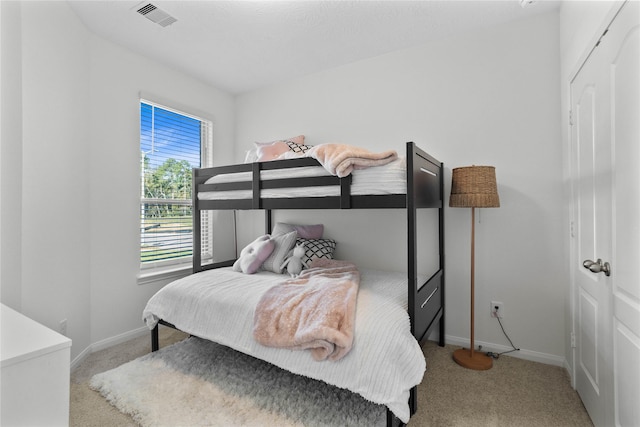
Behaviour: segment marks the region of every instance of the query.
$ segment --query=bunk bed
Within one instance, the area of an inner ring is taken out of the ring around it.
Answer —
[[[193,276],[202,275],[211,270],[227,271],[236,260],[206,264],[201,255],[202,216],[206,210],[265,210],[265,233],[273,231],[272,210],[285,209],[406,209],[407,227],[407,269],[401,286],[407,285],[405,308],[408,314],[410,334],[421,347],[435,328],[439,329],[439,345],[444,347],[444,300],[445,296],[444,269],[444,191],[443,164],[410,142],[406,146],[406,156],[401,161],[403,187],[382,191],[391,194],[371,194],[366,185],[361,189],[351,182],[359,171],[342,178],[317,171],[323,168],[316,159],[305,157],[199,169],[193,170]],[[418,273],[417,222],[419,209],[438,209],[438,231],[433,233],[438,240],[438,270],[428,279]],[[185,330],[168,316],[143,314],[147,323],[152,330],[152,351],[158,350],[158,324]],[[407,402],[409,417],[417,411],[417,385],[409,390]],[[390,409],[393,405],[387,405],[387,426],[404,425],[400,418]],[[303,187],[305,197],[291,197],[292,189]],[[309,372],[299,372],[286,366],[279,367],[309,376]],[[200,334],[201,338],[215,339]],[[344,384],[333,384],[348,389]],[[301,172],[293,178],[289,175]],[[194,331],[184,330],[194,335]],[[235,348],[241,351],[245,348]]]

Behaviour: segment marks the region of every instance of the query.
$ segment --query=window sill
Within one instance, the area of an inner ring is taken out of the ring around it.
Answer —
[[[192,271],[192,265],[190,264],[181,264],[164,267],[145,270],[141,271],[137,276],[137,281],[138,285],[144,285],[161,281],[170,280],[176,280],[180,278],[188,276]]]

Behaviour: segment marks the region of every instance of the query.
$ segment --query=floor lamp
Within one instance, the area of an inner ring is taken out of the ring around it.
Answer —
[[[460,366],[475,370],[489,370],[492,366],[492,359],[484,354],[474,351],[474,287],[475,265],[474,255],[475,249],[475,208],[500,207],[495,174],[495,168],[491,166],[470,166],[453,169],[451,191],[449,207],[471,207],[471,258],[470,313],[470,349],[461,349],[454,351],[453,358]]]

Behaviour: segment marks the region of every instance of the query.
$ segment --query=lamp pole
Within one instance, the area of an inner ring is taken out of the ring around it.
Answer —
[[[475,299],[475,231],[475,207],[471,207],[471,212],[471,271],[470,302],[471,306],[470,315],[470,358],[473,359],[474,357],[474,337]]]
[[[474,324],[475,312],[475,207],[471,206],[471,260],[470,299],[470,347],[468,350],[464,348],[454,351],[453,355],[453,359],[460,365],[467,368],[477,370],[489,370],[492,366],[492,358],[482,353],[476,353],[474,349],[475,348],[474,335],[475,328]]]

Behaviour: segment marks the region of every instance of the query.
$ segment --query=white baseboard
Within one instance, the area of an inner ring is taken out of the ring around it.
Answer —
[[[105,349],[124,342],[132,339],[137,338],[146,334],[150,334],[150,330],[147,326],[142,326],[142,327],[117,335],[113,337],[104,339],[97,342],[92,345],[92,350],[97,351]]]
[[[71,364],[70,369],[72,373],[92,352],[91,347],[90,345],[89,347],[85,348],[82,352],[71,361]]]
[[[566,368],[566,359],[562,356],[550,354],[524,349],[521,348],[519,351],[514,351],[508,354],[510,356],[523,359]],[[513,348],[502,345],[475,340],[475,346],[482,346],[482,351],[485,352],[489,351],[499,353],[511,350]],[[445,335],[445,343],[465,347],[469,347],[469,338],[463,338],[449,335]]]
[[[570,379],[571,387],[576,390],[576,383],[572,367],[570,364],[568,359],[564,359],[564,367],[568,374]]]
[[[127,341],[142,336],[146,334],[150,334],[150,330],[145,326],[108,338],[99,341],[90,345],[77,356],[71,363],[71,371],[77,368],[91,353],[102,350]]]

